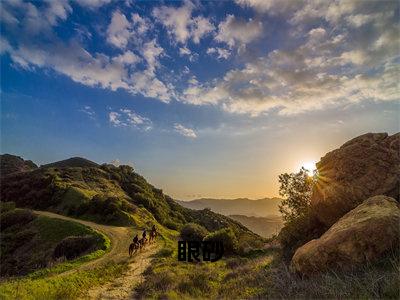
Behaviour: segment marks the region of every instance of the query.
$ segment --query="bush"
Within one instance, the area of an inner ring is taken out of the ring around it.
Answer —
[[[2,214],[1,215],[1,220],[0,225],[1,231],[5,230],[7,228],[17,224],[20,226],[27,224],[36,218],[36,216],[31,210],[23,209],[15,209]]]
[[[310,211],[305,214],[285,223],[285,225],[279,233],[278,238],[281,244],[283,257],[286,261],[290,260],[296,250],[296,249],[313,239],[320,237],[326,230],[325,226],[319,222],[316,216]]]
[[[192,241],[201,241],[205,238],[208,233],[207,229],[206,229],[202,226],[195,223],[187,223],[181,230],[181,231],[180,235],[183,240]]]
[[[204,241],[210,241],[214,242],[219,241],[223,243],[224,251],[226,254],[230,254],[237,253],[239,247],[238,242],[238,241],[235,234],[231,228],[224,228],[209,234],[204,238]]]
[[[97,241],[96,237],[88,235],[89,236],[72,236],[64,238],[55,248],[53,254],[53,258],[65,257],[68,259],[72,259],[78,257],[84,253],[88,253],[96,247]]]
[[[0,202],[0,213],[4,213],[12,210],[15,209],[15,202]]]

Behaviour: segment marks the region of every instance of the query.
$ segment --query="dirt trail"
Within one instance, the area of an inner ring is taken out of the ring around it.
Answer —
[[[133,288],[143,280],[142,274],[149,265],[151,260],[152,255],[156,253],[159,248],[159,244],[154,244],[147,246],[145,250],[136,254],[130,259],[128,255],[128,248],[133,235],[133,228],[103,225],[88,221],[73,218],[45,211],[33,211],[38,214],[44,216],[72,221],[88,226],[108,236],[111,242],[111,246],[110,251],[105,254],[100,258],[82,265],[75,269],[65,272],[59,275],[63,275],[82,270],[87,270],[102,266],[112,261],[118,263],[125,262],[129,264],[127,271],[119,277],[108,283],[99,287],[95,287],[88,291],[86,298],[93,299],[131,299],[133,295]]]

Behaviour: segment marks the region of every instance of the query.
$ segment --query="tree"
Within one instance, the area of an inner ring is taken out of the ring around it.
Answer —
[[[286,173],[279,175],[279,179],[280,187],[279,194],[284,197],[284,199],[279,206],[279,209],[282,214],[285,221],[288,222],[292,221],[297,218],[305,215],[307,212],[310,205],[312,190],[316,180],[316,173],[312,176],[309,175],[307,170],[302,167],[298,173]]]

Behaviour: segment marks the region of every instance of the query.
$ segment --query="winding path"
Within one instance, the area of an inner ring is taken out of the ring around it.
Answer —
[[[128,227],[123,227],[103,225],[92,222],[69,217],[46,211],[35,211],[34,212],[39,215],[53,218],[57,218],[76,222],[87,226],[104,234],[109,237],[111,244],[110,250],[101,257],[97,259],[84,264],[72,270],[65,272],[59,275],[64,275],[82,270],[87,270],[103,266],[109,262],[121,263],[124,262],[128,263],[128,270],[118,278],[106,284],[99,287],[95,287],[88,291],[86,298],[91,299],[131,299],[133,295],[133,290],[143,279],[142,274],[150,264],[152,256],[157,252],[160,246],[156,243],[149,246],[143,251],[136,254],[131,258],[128,255],[128,249],[133,233],[133,229]]]

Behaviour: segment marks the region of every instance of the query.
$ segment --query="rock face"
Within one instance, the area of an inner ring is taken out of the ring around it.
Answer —
[[[394,199],[386,196],[378,195],[370,198],[345,215],[318,239],[312,240],[296,250],[291,263],[292,270],[304,275],[311,275],[318,272],[339,268],[344,269],[367,262],[374,261],[390,250],[399,248],[400,230],[400,212],[399,203]]]
[[[363,200],[376,195],[384,195],[392,197],[399,201],[400,157],[400,133],[390,136],[386,133],[368,133],[355,138],[342,145],[340,148],[328,153],[317,163],[317,167],[319,174],[319,180],[317,185],[313,192],[311,203],[313,209],[322,223],[329,227],[333,224],[346,213],[360,204]]]

